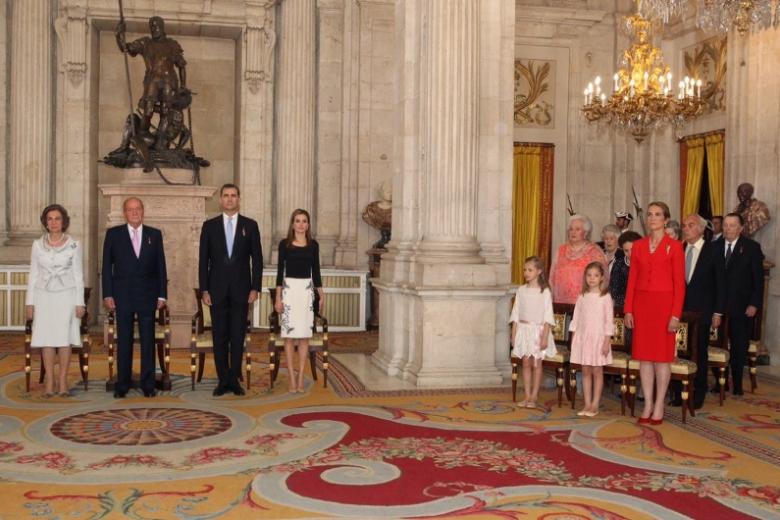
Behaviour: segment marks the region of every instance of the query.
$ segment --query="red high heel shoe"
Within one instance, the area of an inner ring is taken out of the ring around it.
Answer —
[[[659,419],[649,419],[649,423],[652,425],[661,425],[663,422],[663,418]]]
[[[638,424],[651,424],[652,421],[650,417],[644,418],[646,417],[640,417],[637,421]]]

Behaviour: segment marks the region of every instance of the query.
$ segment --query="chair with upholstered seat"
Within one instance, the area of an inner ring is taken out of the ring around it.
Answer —
[[[190,365],[191,387],[194,391],[196,382],[201,382],[205,365],[205,357],[207,353],[213,353],[212,321],[210,307],[202,303],[202,294],[199,289],[193,288],[197,306],[197,311],[193,316],[191,320]],[[246,356],[247,378],[247,389],[251,382],[249,378],[251,371],[251,356],[246,347],[250,340],[251,322],[249,317],[252,308],[250,305],[246,325],[246,334],[244,340],[244,351]],[[239,369],[239,380],[243,379]]]
[[[724,347],[726,342],[724,333],[726,325],[726,320],[723,320],[720,327],[710,331],[710,335],[708,349],[708,366],[713,372],[717,371],[717,379],[719,390],[719,403],[722,407],[725,397],[726,375],[729,365],[730,357],[730,353],[728,349]],[[724,341],[721,343],[721,337]]]
[[[316,363],[316,353],[320,352],[322,356],[323,386],[327,389],[329,363],[328,344],[328,320],[319,313],[319,298],[316,290],[313,304],[314,312],[314,321],[312,325],[312,336],[309,341],[309,361],[313,380],[317,382]],[[281,355],[284,350],[285,339],[281,337],[281,330],[279,316],[272,304],[272,310],[269,316],[269,324],[270,332],[268,342],[269,365],[270,375],[270,385],[272,389],[278,374],[281,362]],[[271,303],[275,301],[276,295],[274,286],[268,289],[271,299]]]
[[[562,407],[563,393],[570,399],[567,381],[567,371],[570,355],[569,347],[570,343],[570,335],[568,328],[574,306],[565,304],[554,304],[554,325],[552,331],[557,351],[555,355],[543,358],[543,368],[551,368],[555,373],[558,398],[558,407]],[[512,400],[516,401],[518,375],[519,369],[522,364],[522,359],[511,355],[511,344],[510,347],[510,359],[512,367]]]
[[[161,390],[171,390],[170,369],[170,345],[171,341],[170,318],[167,306],[162,307],[155,312],[155,348],[161,373],[156,382],[156,387]],[[116,381],[114,374],[114,365],[116,358],[116,350],[118,346],[118,339],[115,313],[109,310],[104,321],[104,340],[107,348],[108,378],[106,382],[106,391],[113,391]],[[137,319],[134,321],[134,329],[133,333],[134,345],[140,345]]]
[[[612,355],[612,363],[602,367],[604,375],[616,375],[620,377],[621,381],[620,388],[621,410],[621,415],[625,415],[628,387],[627,382],[629,361],[630,357],[627,344],[625,332],[624,320],[622,312],[616,312],[613,319],[614,325],[614,334],[611,339]],[[581,365],[573,363],[569,363],[569,378],[571,401],[571,406],[574,410],[576,399],[576,372],[581,369]]]
[[[696,351],[699,317],[699,313],[691,312],[683,312],[675,340],[676,344],[677,355],[671,364],[671,381],[681,381],[682,385],[681,397],[682,401],[682,422],[686,423],[686,414],[689,410],[691,416],[695,417],[694,398],[694,381],[698,367],[692,359],[696,359]],[[629,380],[629,389],[631,396],[631,415],[634,416],[635,409],[636,381],[639,376],[640,361],[631,357],[628,368]]]
[[[89,315],[86,311],[80,322],[81,345],[71,346],[71,351],[78,356],[80,370],[84,391],[88,391],[89,356],[91,348],[91,339],[89,335],[88,322]],[[32,351],[31,343],[32,333],[32,326],[33,320],[27,320],[25,326],[25,341],[24,345],[25,361],[25,382],[26,392],[30,392],[32,365],[31,367]],[[43,354],[41,349],[35,349],[40,351],[41,363],[39,383],[43,383],[45,376],[45,367],[43,363]],[[86,306],[88,306],[91,288],[85,286],[84,291],[84,301]]]

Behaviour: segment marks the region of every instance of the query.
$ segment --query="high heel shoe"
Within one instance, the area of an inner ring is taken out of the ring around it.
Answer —
[[[661,425],[663,422],[663,418],[659,419],[649,419],[649,423],[652,425]]]
[[[638,424],[650,424],[652,423],[652,419],[649,417],[640,417],[637,421]]]

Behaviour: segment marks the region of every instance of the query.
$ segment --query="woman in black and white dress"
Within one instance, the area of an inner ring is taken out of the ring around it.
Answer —
[[[40,219],[46,233],[32,244],[31,263],[26,296],[26,312],[28,320],[33,318],[31,348],[42,348],[45,371],[45,399],[54,395],[54,371],[55,359],[59,357],[58,396],[69,397],[67,377],[72,345],[80,345],[80,320],[85,313],[82,251],[79,243],[66,233],[69,223],[69,217],[66,209],[56,203],[44,209]]]
[[[324,300],[320,268],[318,243],[311,238],[309,213],[302,209],[296,209],[292,214],[287,237],[280,242],[278,249],[279,255],[276,288],[275,309],[280,315],[281,337],[285,339],[285,352],[288,368],[289,393],[304,392],[304,382],[303,377],[308,351],[314,317],[314,290],[319,294],[319,312],[323,310]],[[298,339],[298,352],[297,375],[295,370],[294,343]]]

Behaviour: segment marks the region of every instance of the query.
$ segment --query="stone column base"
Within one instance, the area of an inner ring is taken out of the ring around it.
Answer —
[[[404,287],[378,280],[375,284],[382,298],[380,308],[380,348],[371,358],[374,364],[389,375],[398,376],[422,388],[445,387],[487,387],[500,385],[503,377],[496,363],[496,330],[498,303],[507,294],[504,287],[449,288],[443,287]]]
[[[121,183],[99,185],[100,192],[109,199],[109,211],[100,235],[99,259],[102,258],[102,246],[107,228],[125,223],[122,208],[123,200],[134,195],[143,201],[145,211],[144,224],[162,229],[168,277],[168,306],[171,316],[171,348],[184,348],[189,346],[191,334],[191,318],[197,309],[193,290],[198,284],[198,254],[200,230],[203,222],[206,218],[205,203],[216,191],[216,187],[198,186],[177,186],[167,185],[155,175],[137,173],[130,170]],[[188,170],[167,170],[166,174],[183,179],[192,173]]]

